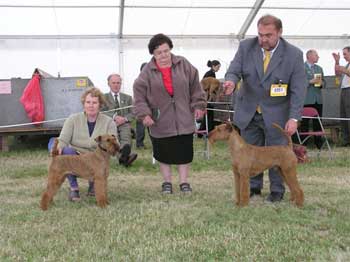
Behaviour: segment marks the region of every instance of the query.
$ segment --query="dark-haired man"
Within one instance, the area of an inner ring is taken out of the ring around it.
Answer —
[[[277,17],[270,15],[264,15],[257,22],[258,36],[241,41],[237,52],[226,73],[224,85],[227,94],[231,94],[238,82],[242,79],[242,84],[236,96],[234,119],[234,123],[240,128],[242,136],[248,143],[259,146],[266,146],[287,144],[287,140],[280,131],[273,127],[271,123],[276,123],[283,127],[291,135],[296,132],[297,122],[301,116],[307,83],[304,68],[302,51],[292,45],[282,38],[282,21]],[[273,202],[282,201],[285,190],[282,178],[277,169],[269,169],[270,193],[266,201]],[[263,175],[262,173],[250,179],[251,196],[260,195],[263,184]]]

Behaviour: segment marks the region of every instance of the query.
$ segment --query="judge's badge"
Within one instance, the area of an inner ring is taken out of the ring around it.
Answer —
[[[282,96],[286,96],[287,94],[287,92],[288,84],[272,84],[270,90],[270,96],[273,97]]]

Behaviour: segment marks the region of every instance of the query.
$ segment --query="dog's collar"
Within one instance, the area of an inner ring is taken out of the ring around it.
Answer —
[[[99,143],[98,146],[102,151],[108,152],[107,151],[107,149],[103,148]]]

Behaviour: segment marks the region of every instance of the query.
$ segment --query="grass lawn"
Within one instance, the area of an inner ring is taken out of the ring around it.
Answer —
[[[268,194],[269,182],[266,174],[263,198],[253,200],[247,208],[235,208],[233,200],[232,174],[230,164],[230,157],[225,143],[218,143],[212,150],[210,160],[205,160],[202,155],[196,153],[192,167],[190,181],[194,192],[190,195],[179,194],[177,174],[174,178],[175,194],[168,196],[161,195],[160,188],[162,181],[157,164],[152,165],[150,149],[138,150],[139,157],[132,167],[127,169],[119,166],[112,160],[109,181],[109,190],[110,205],[105,209],[98,208],[93,198],[86,197],[87,181],[79,179],[82,199],[81,203],[72,203],[67,200],[68,192],[68,184],[64,183],[47,212],[39,210],[40,196],[46,185],[47,167],[49,160],[48,154],[45,148],[46,141],[22,144],[12,141],[12,152],[0,154],[0,261],[350,261],[350,148],[335,148],[335,160],[329,161],[325,152],[320,158],[315,157],[315,151],[311,150],[312,162],[298,167],[299,180],[305,194],[305,206],[301,210],[288,202],[289,193],[288,189],[282,202],[274,206],[263,201]],[[195,145],[198,150],[202,141],[196,138]],[[150,148],[149,140],[146,145]]]

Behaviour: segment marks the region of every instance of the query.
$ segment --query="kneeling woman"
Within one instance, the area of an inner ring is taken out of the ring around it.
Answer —
[[[97,144],[94,140],[98,135],[111,134],[117,137],[117,129],[113,119],[101,113],[100,114],[100,109],[104,106],[105,102],[103,93],[98,88],[90,88],[84,92],[81,98],[81,101],[83,105],[83,112],[73,114],[68,117],[64,123],[64,124],[58,139],[59,141],[58,145],[59,153],[65,155],[73,155],[96,150]],[[67,177],[70,185],[69,200],[74,201],[79,201],[80,199],[79,188],[76,175],[70,173]],[[93,181],[89,181],[88,196],[94,196],[94,188]],[[54,140],[50,138],[49,145],[49,150],[51,149]]]
[[[173,193],[171,179],[171,165],[176,164],[179,173],[180,187],[181,192],[191,192],[192,190],[187,180],[189,171],[190,164],[193,159],[193,134],[195,130],[195,119],[202,118],[205,112],[206,104],[205,94],[200,85],[197,69],[193,66],[183,57],[173,55],[171,52],[173,45],[169,37],[162,34],[157,34],[151,38],[148,46],[149,52],[153,56],[150,62],[147,63],[134,83],[134,109],[137,119],[142,120],[144,125],[149,128],[153,149],[154,158],[160,163],[160,171],[163,176],[162,193]]]

